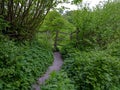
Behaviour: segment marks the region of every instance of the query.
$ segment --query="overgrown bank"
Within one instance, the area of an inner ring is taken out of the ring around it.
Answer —
[[[74,34],[73,40],[71,40],[69,44],[64,47],[63,46],[62,53],[65,61],[63,69],[67,72],[68,77],[74,82],[75,88],[77,90],[120,90],[120,52],[119,54],[120,48],[120,15],[119,17],[120,11],[120,2],[117,0],[112,2],[108,2],[102,7],[99,5],[91,11],[90,9],[86,7],[81,10],[75,11],[68,13],[68,17],[72,17],[76,15],[76,18],[72,18],[72,20],[70,19],[71,21],[73,20],[79,32],[76,37]]]
[[[37,78],[39,77],[47,70],[48,66],[52,64],[53,59],[52,50],[42,47],[40,43],[36,41],[28,42],[24,42],[23,44],[19,44],[8,39],[1,35],[0,44],[0,90],[30,90],[33,83],[35,83]]]
[[[65,59],[64,68],[63,68],[67,73],[68,77],[73,81],[76,88],[76,90],[119,90],[120,88],[120,52],[119,54],[120,46],[120,41],[113,43],[105,50],[96,50],[84,51],[80,51],[77,49],[67,50],[67,53],[64,58]]]

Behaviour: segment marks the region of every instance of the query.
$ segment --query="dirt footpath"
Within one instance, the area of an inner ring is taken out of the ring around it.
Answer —
[[[54,52],[54,61],[52,65],[51,65],[43,76],[38,79],[38,83],[39,85],[36,84],[35,86],[34,84],[32,90],[40,90],[40,85],[45,83],[45,79],[46,81],[48,79],[51,72],[54,71],[59,71],[60,70],[63,63],[63,61],[60,53],[58,52]]]

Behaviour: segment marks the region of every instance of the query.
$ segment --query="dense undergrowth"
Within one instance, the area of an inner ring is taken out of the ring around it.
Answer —
[[[35,83],[36,79],[42,75],[47,69],[50,64],[51,66],[51,64],[53,60],[52,51],[41,46],[41,45],[38,41],[26,42],[22,43],[24,44],[19,44],[8,39],[1,35],[0,42],[0,90],[30,90],[33,83]]]
[[[62,47],[61,51],[64,60],[63,71],[65,74],[65,76],[67,72],[67,76],[65,79],[63,74],[59,73],[59,75],[56,75],[51,78],[43,85],[42,90],[69,90],[68,85],[75,86],[70,88],[72,90],[120,90],[120,52],[119,54],[120,48],[120,15],[119,17],[120,11],[120,3],[118,0],[111,2],[111,1],[106,3],[103,7],[99,5],[91,11],[88,7],[83,7],[82,9],[74,11],[67,12],[65,16],[64,14],[65,19],[66,19],[76,27],[77,34],[73,34],[69,41],[69,43],[66,43],[63,41],[66,46]],[[66,80],[70,80],[71,81],[66,83]]]
[[[82,17],[76,17],[79,18],[82,22],[77,26],[81,29],[76,40],[76,36],[73,37],[73,41],[72,39],[69,44],[68,44],[64,47],[63,48],[61,52],[62,52],[64,59],[64,63],[63,68],[67,73],[68,77],[74,82],[75,88],[77,90],[120,90],[120,52],[119,54],[120,48],[120,17],[119,15],[120,13],[118,8],[120,8],[120,3],[116,1],[114,2],[110,2],[106,3],[104,7],[99,6],[92,11],[92,12],[88,9],[86,8],[81,11],[81,10],[76,12],[79,14],[80,12],[81,16]]]
[[[73,82],[68,78],[67,73],[63,71],[58,71],[60,72],[52,72],[49,79],[46,81],[44,85],[42,85],[41,89],[44,90],[75,90],[75,88]]]
[[[73,82],[74,80],[74,85],[75,85],[77,90],[119,90],[120,88],[120,58],[119,60],[120,54],[119,55],[120,46],[119,42],[117,42],[118,44],[115,43],[109,46],[109,48],[105,50],[95,50],[87,51],[83,51],[75,50],[74,48],[74,51],[68,50],[67,56],[66,54],[64,58],[65,58],[64,69],[67,72],[69,79],[70,77]]]
[[[50,77],[41,88],[43,90],[120,90],[120,33],[120,4],[119,0],[109,1],[103,6],[99,5],[92,10],[85,6],[80,9],[68,12],[64,15],[63,13],[64,18],[60,19],[58,16],[58,19],[53,18],[54,22],[52,23],[48,19],[50,26],[46,29],[52,31],[52,29],[60,31],[61,30],[67,33],[66,29],[72,29],[67,31],[72,34],[69,36],[63,36],[68,37],[63,40],[57,38],[54,44],[58,43],[65,44],[59,47],[63,55],[64,63],[63,70],[59,72],[55,72],[51,73]],[[10,22],[5,21],[4,17],[0,15],[0,90],[30,90],[33,83],[35,83],[36,79],[44,73],[53,60],[52,51],[52,45],[55,37],[63,37],[62,34],[59,35],[52,32],[44,34],[35,32],[35,36],[33,33],[34,30],[30,32],[18,25],[19,26],[15,29],[16,31],[9,32],[9,34],[19,35],[16,29],[19,29],[21,34],[20,36],[21,38],[14,37],[7,35],[7,32],[12,30]],[[25,36],[24,38],[29,37],[23,41],[21,36]],[[64,21],[65,18],[69,23],[69,24]],[[37,33],[37,39],[33,40],[35,37]],[[66,23],[65,27],[63,30],[64,23]],[[73,35],[72,32],[74,29],[75,33]],[[30,34],[27,37],[26,33]],[[21,42],[23,43],[18,43]]]

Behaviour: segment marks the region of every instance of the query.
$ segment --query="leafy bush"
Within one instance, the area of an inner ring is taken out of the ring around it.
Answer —
[[[71,44],[66,45],[66,47],[63,47],[62,52],[63,55],[65,60],[64,70],[66,71],[70,79],[72,79],[73,82],[74,80],[74,84],[77,88],[77,90],[119,90],[120,88],[120,84],[119,86],[120,80],[120,51],[120,42],[119,38],[114,41],[114,43],[112,40],[112,43],[106,43],[106,47],[108,48],[100,52],[101,48],[102,47],[95,48],[98,50],[90,49],[89,48],[89,44],[87,48],[83,46],[83,51],[79,51],[79,49],[77,48],[75,48],[74,44],[70,43]],[[94,46],[97,47],[97,45]]]
[[[52,62],[53,58],[52,55],[52,51],[50,51],[40,46],[40,43],[36,42],[27,43],[29,42],[27,42],[23,44],[19,45],[18,45],[14,42],[7,39],[1,39],[0,42],[0,90],[29,90],[31,89],[31,85],[35,82],[35,80],[45,72],[47,68]]]
[[[113,56],[120,58],[120,51],[119,53],[120,49],[120,40],[119,39],[114,42],[112,42],[112,43],[108,45],[107,49],[107,53],[108,53]]]
[[[67,72],[69,77],[76,83],[73,83],[77,86],[77,90],[119,90],[120,86],[119,84],[120,82],[120,59],[116,57],[114,57],[107,53],[107,51],[97,51],[93,50],[95,51],[85,52],[80,52],[72,53],[67,55],[68,58],[65,59],[65,63],[64,68],[66,72]]]
[[[106,49],[108,44],[120,38],[120,6],[120,2],[117,2],[117,0],[107,2],[102,8],[101,5],[99,5],[95,8],[92,10],[86,7],[82,7],[82,9],[75,11],[71,11],[69,15],[69,12],[67,16],[66,16],[70,22],[74,24],[76,28],[79,32],[78,35],[76,34],[73,35],[73,40],[71,40],[73,44],[73,46],[79,48],[80,50],[84,50],[89,48],[93,48],[100,47],[102,49]]]
[[[40,46],[47,49],[48,50],[52,50],[52,40],[50,34],[49,34],[46,32],[42,33],[38,33],[36,36],[36,37],[40,43]]]
[[[68,77],[66,73],[63,71],[59,71],[61,72],[52,72],[50,76],[50,77],[41,88],[43,90],[75,90],[75,88],[71,81]]]
[[[5,29],[5,28],[9,26],[7,21],[4,20],[2,16],[0,16],[0,31]]]
[[[91,10],[85,7],[83,9],[71,12],[71,13],[72,14],[67,16],[75,22],[73,23],[79,31],[78,38],[77,35],[73,35],[73,38],[67,46],[62,48],[62,53],[64,56],[65,60],[64,69],[67,73],[69,78],[73,81],[74,81],[74,84],[77,88],[77,90],[120,90],[120,51],[120,17],[120,13],[118,8],[120,7],[120,2],[116,2],[118,1],[116,0],[112,2],[110,2],[110,1],[106,3],[104,7],[98,6],[91,11]]]

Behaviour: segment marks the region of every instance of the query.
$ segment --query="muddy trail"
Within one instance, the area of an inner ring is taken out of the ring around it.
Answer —
[[[52,65],[51,65],[43,76],[39,78],[37,82],[39,84],[35,84],[32,86],[32,90],[41,90],[40,88],[40,84],[41,85],[45,83],[45,79],[46,81],[49,77],[51,72],[55,71],[59,71],[60,70],[63,63],[63,61],[60,53],[58,52],[54,52],[54,61]]]

